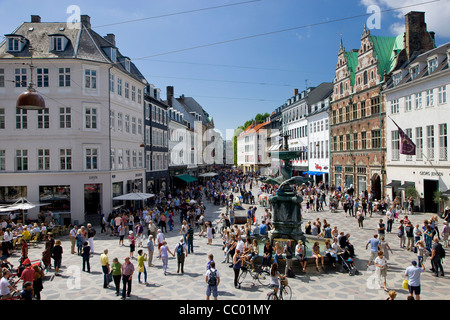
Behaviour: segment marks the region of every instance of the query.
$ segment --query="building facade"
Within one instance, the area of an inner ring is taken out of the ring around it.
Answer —
[[[418,198],[414,200],[419,210],[427,212],[438,212],[438,204],[434,200],[435,191],[445,192],[449,189],[450,181],[450,163],[448,155],[448,129],[450,114],[447,92],[450,84],[450,44],[446,44],[418,55],[393,72],[391,79],[387,83],[384,92],[386,97],[388,118],[386,122],[387,140],[387,151],[386,166],[389,185],[386,191],[391,198],[400,197],[402,205],[407,201],[405,192],[408,187],[414,188],[418,194]],[[402,141],[397,124],[416,146],[416,150],[414,155],[399,154]]]
[[[136,190],[143,191],[145,184],[144,151],[143,97],[146,81],[134,64],[118,50],[113,33],[103,37],[91,29],[90,16],[82,15],[78,28],[71,29],[64,23],[44,23],[39,16],[32,16],[32,20],[21,25],[0,44],[0,70],[5,80],[0,87],[0,203],[7,203],[18,197],[22,196],[34,203],[51,203],[46,208],[61,216],[60,222],[80,223],[112,210],[112,197]],[[46,100],[46,108],[41,111],[16,110],[15,105],[18,95],[24,91],[29,81],[33,81],[36,89]],[[34,75],[32,80],[28,65],[33,54]],[[36,218],[39,209],[30,209],[29,218]]]

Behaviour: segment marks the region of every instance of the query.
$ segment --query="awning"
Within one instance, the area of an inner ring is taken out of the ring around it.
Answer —
[[[315,171],[308,171],[303,173],[304,174],[311,175],[315,175],[319,176],[323,174],[325,172]]]
[[[401,183],[400,181],[393,180],[393,181],[389,183],[384,187],[387,188],[393,188],[398,187],[402,184]]]
[[[207,172],[209,173],[205,173],[199,174],[199,177],[213,177],[218,175],[218,173],[212,172]]]
[[[282,144],[274,144],[276,145],[272,145],[269,149],[268,151],[276,151],[280,149],[281,145]]]
[[[450,197],[450,189],[448,190],[444,192],[443,192],[441,196],[448,197]]]
[[[178,178],[188,183],[194,182],[198,180],[198,179],[190,175],[184,174],[186,175],[181,175],[175,176]]]
[[[415,187],[415,183],[413,182],[406,181],[399,187],[398,188],[399,190],[403,190],[408,188],[409,187]]]

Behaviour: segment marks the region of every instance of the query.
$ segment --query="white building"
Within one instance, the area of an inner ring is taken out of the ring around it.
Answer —
[[[447,93],[450,83],[450,43],[449,43],[419,55],[394,72],[384,91],[387,103],[387,117],[386,121],[387,139],[387,153],[386,166],[389,189],[385,190],[392,197],[399,196],[403,203],[405,199],[405,189],[409,186],[413,186],[419,194],[420,202],[416,202],[420,209],[429,212],[436,212],[437,206],[433,201],[433,194],[437,191],[445,192],[449,189],[450,181],[450,163],[448,153],[448,128],[450,116],[449,103]],[[392,120],[409,136],[416,146],[416,155],[408,155],[400,154],[400,146],[402,142],[396,126]]]
[[[333,89],[333,83],[322,83],[311,91],[308,96],[308,114],[307,119],[309,131],[308,138],[309,148],[308,175],[314,178],[316,183],[322,182],[326,184],[330,182],[329,176],[330,160],[329,135],[330,137],[329,126],[329,118],[330,100]]]
[[[89,16],[83,15],[78,28],[72,29],[65,23],[43,23],[39,16],[32,16],[32,22],[25,22],[17,28],[0,43],[0,203],[8,203],[21,196],[34,203],[51,203],[45,208],[60,214],[62,223],[81,223],[93,219],[97,222],[99,211],[108,214],[114,205],[111,197],[143,188],[145,176],[143,148],[144,139],[143,128],[143,94],[146,82],[140,72],[130,60],[121,54],[116,46],[114,35],[101,36],[91,29]],[[33,47],[34,81],[36,89],[46,101],[46,108],[42,111],[26,111],[15,109],[16,99],[26,88],[30,80],[30,47]],[[30,209],[29,217],[35,220],[39,209]]]
[[[269,127],[271,121],[267,121],[259,124],[254,123],[244,130],[237,138],[237,166],[243,169],[244,173],[251,172],[264,171],[270,164],[270,159],[267,154],[268,146],[268,136],[270,136]]]

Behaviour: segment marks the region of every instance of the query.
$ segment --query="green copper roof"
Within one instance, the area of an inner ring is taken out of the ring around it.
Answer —
[[[403,34],[396,37],[388,37],[370,36],[370,39],[374,46],[375,55],[378,59],[378,71],[382,79],[385,72],[388,73],[394,68],[396,62],[396,58],[398,54],[404,47],[403,38]]]
[[[356,51],[352,51],[348,52],[344,52],[344,55],[347,60],[348,72],[349,70],[350,76],[351,86],[354,86],[355,78],[355,72],[358,65],[358,52]]]

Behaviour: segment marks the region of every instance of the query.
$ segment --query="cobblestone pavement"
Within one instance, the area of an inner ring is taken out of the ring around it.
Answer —
[[[303,228],[308,220],[325,219],[333,226],[337,226],[338,230],[350,233],[350,241],[355,247],[356,256],[354,261],[360,274],[352,276],[340,272],[329,266],[323,271],[317,272],[311,263],[306,273],[300,273],[288,280],[292,290],[292,299],[303,300],[385,300],[388,294],[377,284],[374,270],[366,267],[370,252],[364,246],[376,231],[377,223],[382,216],[376,215],[365,219],[363,229],[359,229],[355,218],[346,216],[342,210],[333,213],[326,211],[303,213]],[[219,288],[219,300],[264,300],[270,289],[259,285],[251,280],[246,280],[240,289],[235,288],[233,282],[233,270],[223,262],[222,242],[217,235],[212,244],[208,246],[206,238],[200,237],[196,234],[194,240],[194,253],[186,257],[184,274],[176,274],[176,258],[170,256],[168,274],[164,276],[161,261],[154,257],[154,267],[147,268],[149,285],[139,284],[137,270],[133,278],[131,300],[205,300],[205,272],[209,253],[214,254],[216,265],[221,275],[221,282]],[[125,239],[125,246],[118,246],[118,238],[102,234],[97,226],[97,235],[94,241],[95,254],[91,258],[91,274],[81,271],[82,261],[80,256],[70,253],[70,242],[67,235],[59,236],[64,250],[61,272],[61,276],[55,277],[52,270],[45,276],[44,289],[41,294],[43,300],[118,300],[113,282],[108,290],[103,288],[103,277],[100,261],[100,254],[107,247],[110,263],[115,256],[122,262],[129,253],[129,248]],[[406,267],[417,258],[415,254],[400,248],[397,234],[394,232],[385,236],[393,251],[390,255],[387,282],[388,288],[397,290],[397,300],[405,300],[408,294],[402,287],[403,274]],[[442,277],[434,277],[430,271],[431,263],[426,260],[426,271],[422,276],[422,289],[421,298],[426,300],[449,299],[450,277]],[[206,220],[217,221],[220,214],[226,208],[206,202]],[[179,222],[175,218],[176,224],[174,230],[166,233],[166,239],[172,252],[179,239]],[[37,248],[30,247],[30,259],[40,259],[45,244],[41,243]],[[432,215],[419,213],[409,217],[413,222],[422,225],[424,219],[429,219]],[[264,209],[258,205],[257,220]],[[17,254],[9,260],[15,264],[18,258]],[[448,262],[444,259],[444,270],[449,270]],[[400,224],[395,221],[393,231]],[[132,261],[137,268],[137,262],[134,258]],[[443,227],[441,219],[439,227]],[[250,205],[244,205],[245,209]]]

